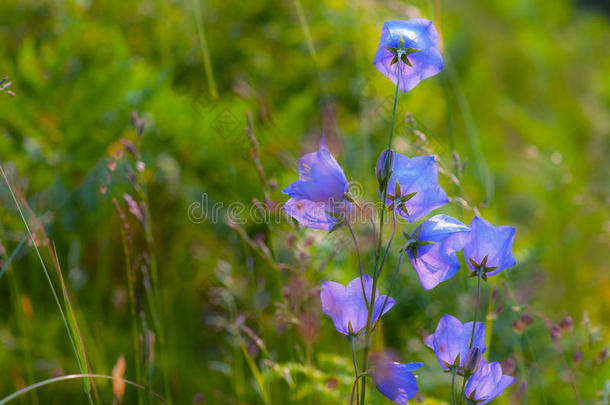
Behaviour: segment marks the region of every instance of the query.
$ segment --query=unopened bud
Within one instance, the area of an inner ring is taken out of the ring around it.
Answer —
[[[558,325],[554,325],[550,330],[550,335],[553,341],[557,340],[560,337],[562,333],[561,329]]]
[[[572,319],[570,315],[568,315],[562,319],[560,323],[560,326],[563,332],[567,333],[572,332],[573,328],[573,323]]]
[[[474,347],[469,350],[464,363],[464,366],[467,372],[472,374],[478,369],[482,358],[482,350],[478,347]]]
[[[382,154],[377,165],[376,170],[376,176],[379,183],[380,187],[386,186],[392,175],[394,164],[394,152],[386,150]]]
[[[583,354],[579,347],[577,348],[573,355],[573,360],[575,363],[579,363],[583,358]]]

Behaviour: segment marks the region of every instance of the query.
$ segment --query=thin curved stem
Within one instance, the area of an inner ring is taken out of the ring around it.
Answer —
[[[478,308],[480,304],[480,298],[481,276],[481,269],[476,269],[477,273],[478,282],[477,283],[477,299],[475,305],[473,320],[473,326],[470,340],[469,345],[469,349],[471,349],[473,344],[475,331],[476,327]],[[467,378],[467,374],[465,371],[464,373],[460,397],[460,403],[461,405],[464,395],[464,390]]]
[[[354,401],[354,394],[356,394],[357,404],[361,404],[360,403],[358,399],[359,396],[358,391],[358,383],[361,378],[364,382],[366,375],[367,377],[366,373],[361,373],[354,381],[352,387],[349,404],[353,405]]]
[[[377,241],[377,234],[375,222],[371,213],[364,209],[358,202],[354,200],[353,202],[360,210],[364,214],[371,224],[372,225],[373,235],[373,240]]]
[[[477,285],[477,298],[475,306],[474,314],[473,325],[470,342],[469,344],[469,348],[472,348],[474,337],[477,319],[478,308],[480,305],[480,297],[481,277],[480,270],[478,270],[477,273],[478,282]]]
[[[388,241],[381,263],[378,270],[377,277],[379,277],[384,266],[387,257],[389,253],[390,248],[396,233],[397,228],[396,217],[396,206],[394,205],[392,210],[393,216],[393,229],[392,234]]]
[[[355,351],[356,353],[355,342],[356,338],[354,335],[350,335],[350,338],[349,338],[351,346],[352,353],[352,357],[355,374],[354,386],[356,390],[357,405],[360,405],[359,398],[358,386],[357,382],[359,378],[359,373],[356,358],[356,356]],[[351,401],[353,404],[353,388],[352,391]]]
[[[403,260],[404,254],[406,251],[406,245],[407,247],[406,243],[402,250],[401,251],[401,252],[397,266],[392,278],[391,284],[383,304],[382,308],[380,312],[380,316],[382,316],[384,312],[383,312],[385,308],[391,293],[394,285],[396,284],[395,282],[401,266]]]
[[[95,378],[113,380],[112,376],[96,374],[70,374],[41,381],[26,387],[9,395],[0,400],[0,405],[4,405],[13,400],[28,392],[53,383],[77,379],[88,379]],[[124,379],[120,379],[125,383],[142,390],[148,390],[146,387],[132,381]],[[155,397],[165,404],[169,403],[164,398],[155,392],[149,391],[151,395]]]
[[[355,339],[356,339],[354,335],[351,335],[349,339],[350,341],[352,352],[352,357],[355,373],[356,379],[359,375],[358,368],[355,353],[356,349],[355,348]]]
[[[361,252],[359,244],[352,227],[350,221],[346,221],[347,228],[348,228],[353,239],[358,258],[358,265],[360,277],[360,281],[367,311],[369,309],[370,305],[367,299],[367,296],[363,280],[363,274],[364,276],[362,261],[361,256]]]
[[[366,371],[368,364],[368,355],[370,340],[371,325],[377,285],[378,275],[381,271],[381,266],[378,267],[381,254],[381,250],[383,235],[384,218],[388,183],[383,185],[381,204],[381,209],[379,231],[375,256],[375,266],[373,274],[373,285],[371,295],[371,299],[367,318],[365,344],[363,352],[363,366]],[[397,80],[392,117],[390,134],[388,142],[388,153],[391,152],[393,133],[394,129],[401,75],[401,60],[402,54],[399,52],[397,66]],[[365,404],[366,390],[365,380],[362,384],[362,390],[360,400],[360,404]],[[386,167],[385,168],[387,174],[389,171],[390,158],[385,160]],[[384,256],[382,263],[386,260]]]

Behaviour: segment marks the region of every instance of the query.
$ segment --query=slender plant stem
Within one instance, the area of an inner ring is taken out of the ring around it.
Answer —
[[[133,346],[135,354],[134,358],[136,373],[136,381],[141,381],[142,376],[140,360],[141,356],[141,350],[138,337],[138,325],[136,313],[135,300],[135,276],[132,268],[130,254],[127,242],[127,236],[124,227],[125,216],[123,212],[120,208],[116,199],[112,200],[119,214],[121,221],[121,238],[123,250],[125,258],[125,265],[129,299],[130,303],[130,309],[132,332]],[[143,401],[142,395],[138,392],[138,404],[142,405]]]
[[[385,183],[382,188],[381,208],[379,230],[375,255],[375,268],[373,274],[373,284],[371,294],[371,299],[367,318],[365,344],[363,352],[363,370],[366,370],[368,366],[368,354],[370,345],[372,320],[376,291],[378,277],[381,273],[385,258],[380,263],[381,252],[381,248],[383,241],[383,234],[385,207],[387,195],[388,180],[386,179]],[[390,134],[388,142],[388,157],[385,161],[385,173],[389,173],[390,163],[389,154],[392,148],[392,142],[400,84],[401,74],[401,61],[402,53],[399,51],[397,66],[397,79],[394,103],[392,117]],[[363,380],[360,401],[361,404],[365,404],[366,392],[366,381]],[[388,244],[386,251],[390,248]]]
[[[394,203],[392,211],[393,217],[393,230],[391,235],[386,246],[386,248],[382,260],[381,258],[381,263],[379,266],[377,277],[379,277],[382,270],[385,264],[386,259],[389,253],[390,248],[396,233],[397,228],[396,215],[396,206]]]
[[[351,224],[348,219],[346,222],[347,227],[349,230],[354,243],[358,258],[358,265],[360,277],[360,281],[365,303],[367,309],[368,311],[370,305],[367,299],[363,278],[364,273],[363,268],[361,256],[361,252],[358,241],[356,237]]]
[[[477,320],[478,308],[480,304],[480,298],[481,276],[481,272],[482,268],[476,268],[477,276],[477,297],[474,310],[473,322],[473,326],[470,340],[469,345],[469,349],[471,349],[473,344]],[[465,371],[464,373],[460,397],[460,404],[462,403],[464,395],[464,389],[466,384],[467,374]]]
[[[401,248],[401,253],[399,257],[399,260],[391,281],[390,287],[387,294],[380,312],[380,316],[383,315],[384,311],[385,308],[391,293],[395,284],[396,279],[402,264],[403,258],[406,251],[406,245],[407,247],[406,243],[402,250]]]
[[[356,358],[355,351],[356,353],[355,345],[355,341],[356,339],[354,335],[351,335],[349,339],[350,341],[352,352],[352,357],[355,373],[356,379],[359,375],[358,368]]]
[[[477,297],[474,312],[473,326],[471,334],[471,338],[469,344],[469,348],[472,348],[474,337],[477,319],[478,312],[478,308],[480,305],[480,297],[481,277],[480,270],[478,270],[477,273],[478,282],[477,283]]]
[[[453,367],[452,370],[452,388],[451,386],[452,393],[453,405],[458,405],[456,404],[455,389],[455,379],[457,371],[457,367]]]
[[[358,386],[357,382],[359,378],[359,373],[356,358],[356,349],[355,344],[356,338],[354,335],[350,335],[349,339],[350,341],[352,353],[352,357],[355,374],[355,379],[354,384],[356,391],[356,396],[357,400],[356,401],[357,405],[361,404],[360,403],[359,398]],[[352,397],[352,402],[353,400],[353,395]]]

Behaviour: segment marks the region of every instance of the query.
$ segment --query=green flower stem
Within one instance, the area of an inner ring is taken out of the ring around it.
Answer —
[[[346,222],[347,227],[349,230],[354,243],[358,258],[358,264],[360,279],[361,287],[363,292],[365,303],[367,310],[369,310],[370,305],[366,297],[366,293],[363,280],[363,268],[361,256],[361,252],[358,241],[353,230],[354,229],[348,219]]]
[[[355,346],[356,336],[354,335],[350,335],[349,338],[350,343],[352,352],[352,357],[355,374],[354,389],[355,387],[356,393],[356,401],[357,405],[361,404],[360,403],[359,399],[358,384],[357,384],[359,377],[359,373],[356,358],[356,350]],[[352,398],[353,400],[353,396],[352,394]]]
[[[478,309],[480,302],[481,273],[485,269],[481,268],[476,268],[477,276],[477,297],[475,305],[473,321],[473,326],[470,340],[469,344],[469,348],[472,348],[477,319]],[[467,378],[467,374],[465,371],[462,384],[460,400],[460,404],[461,404],[465,395],[464,390]]]
[[[457,371],[457,367],[453,367],[452,370],[452,385],[451,390],[452,388],[452,393],[453,405],[456,405],[455,388],[455,379]]]
[[[387,189],[388,183],[383,185],[381,204],[379,231],[375,256],[375,268],[373,274],[373,283],[370,304],[367,319],[365,337],[365,344],[363,352],[363,369],[366,370],[368,366],[368,352],[369,352],[372,318],[374,306],[376,290],[378,278],[381,273],[385,260],[380,261],[381,253],[381,249],[383,241],[383,233],[385,209],[385,203],[387,196]],[[390,134],[388,144],[388,155],[391,151],[393,134],[394,129],[400,82],[401,64],[400,60],[403,52],[399,51],[397,67],[397,79],[394,103],[392,117]],[[361,388],[360,404],[365,404],[366,392],[366,381],[363,380]],[[386,159],[385,173],[389,172],[390,159]],[[389,243],[385,251],[389,250]],[[393,238],[392,236],[390,243]]]

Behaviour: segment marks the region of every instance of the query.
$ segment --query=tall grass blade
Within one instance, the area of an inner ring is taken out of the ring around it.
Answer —
[[[70,374],[41,381],[26,387],[0,400],[0,405],[4,405],[28,392],[53,383],[78,379],[91,379],[96,378],[100,379],[113,380],[113,376],[94,374]],[[147,388],[130,380],[122,379],[124,383],[137,388],[140,390],[147,390]],[[151,392],[151,395],[156,398],[161,402],[165,404],[169,404],[166,400],[156,392]]]
[[[20,205],[18,202],[9,180],[4,171],[3,167],[0,165],[0,171],[6,183],[12,198],[18,210],[22,220],[26,228],[29,237],[32,243],[42,267],[53,296],[55,302],[62,318],[65,327],[81,373],[84,374],[83,364],[76,345],[67,319],[56,291],[38,247],[35,239],[34,239]],[[93,405],[93,400],[90,393],[88,384],[85,380],[84,384],[89,403]]]

